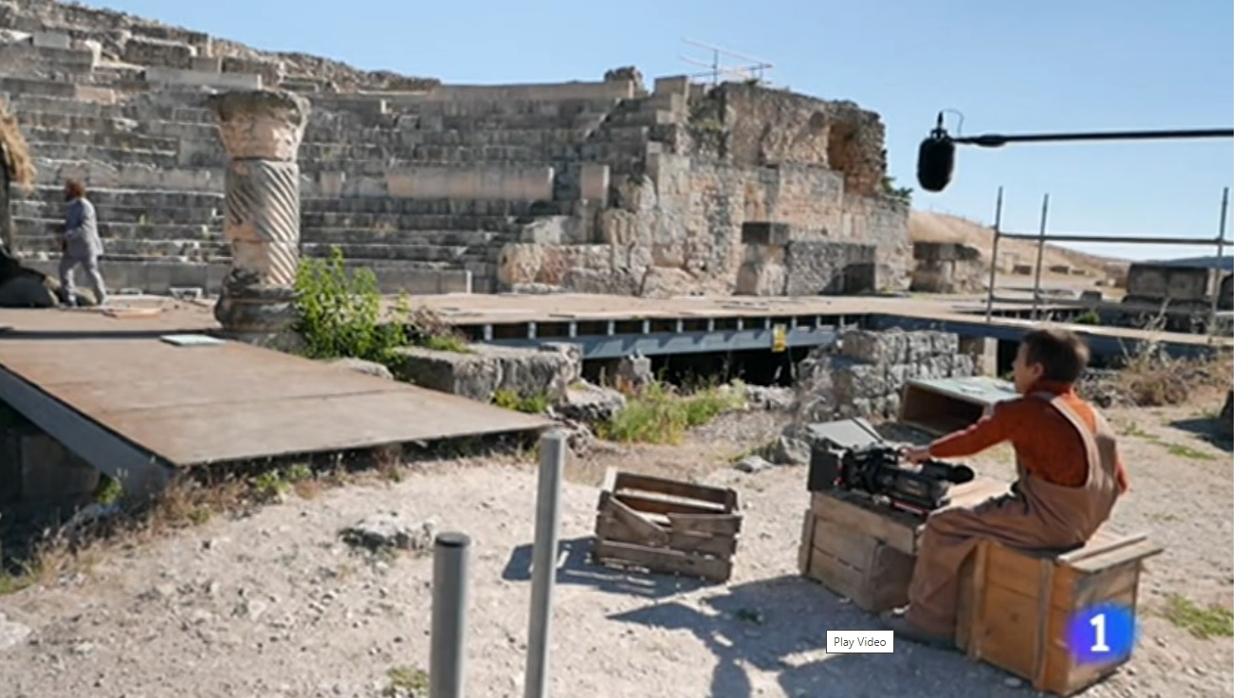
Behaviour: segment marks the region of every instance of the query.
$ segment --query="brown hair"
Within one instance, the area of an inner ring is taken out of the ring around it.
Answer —
[[[1029,332],[1022,338],[1022,344],[1028,348],[1027,357],[1029,365],[1040,364],[1044,367],[1044,379],[1065,383],[1072,383],[1078,379],[1087,365],[1090,357],[1089,350],[1085,343],[1075,334],[1066,330],[1050,329],[1037,329]]]
[[[72,198],[78,198],[86,196],[86,189],[83,183],[77,179],[70,179],[66,181],[65,188]]]

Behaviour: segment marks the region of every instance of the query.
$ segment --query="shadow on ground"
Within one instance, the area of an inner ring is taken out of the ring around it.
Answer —
[[[717,658],[712,681],[705,694],[723,698],[747,698],[761,688],[753,685],[746,666],[777,674],[785,696],[913,696],[962,697],[1042,695],[1006,685],[1008,674],[982,664],[973,663],[960,653],[937,650],[898,641],[893,654],[826,654],[827,630],[873,630],[883,628],[877,619],[817,585],[798,576],[792,575],[736,585],[700,601],[671,600],[610,616],[611,620],[673,631],[687,631],[699,639]]]
[[[560,541],[556,569],[556,584],[591,586],[608,593],[622,594],[654,599],[662,599],[709,585],[699,579],[626,570],[594,563],[592,559],[593,536]],[[531,578],[532,544],[516,546],[502,572],[502,578],[507,581],[527,581]]]
[[[1233,436],[1229,438],[1221,434],[1216,418],[1200,417],[1174,421],[1170,423],[1172,427],[1195,434],[1204,441],[1228,453],[1233,453]]]

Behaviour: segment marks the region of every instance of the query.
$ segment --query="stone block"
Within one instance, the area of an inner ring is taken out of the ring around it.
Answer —
[[[571,377],[579,373],[579,362],[566,352],[555,350],[534,350],[475,344],[470,346],[470,353],[439,351],[418,347],[407,347],[397,350],[402,360],[395,373],[400,379],[428,388],[459,395],[488,403],[497,390],[511,390],[522,396],[545,395],[559,401],[564,398]]]
[[[459,200],[488,199],[522,201],[549,201],[553,199],[554,171],[552,167],[525,166],[519,167],[494,166],[471,166],[467,167],[429,167],[390,171],[385,176],[387,194],[394,197],[424,199],[454,199]]]
[[[222,73],[222,58],[211,56],[196,56],[191,59],[189,68],[195,71],[215,73]]]
[[[191,60],[196,54],[193,48],[184,43],[168,40],[133,36],[126,42],[123,52],[123,58],[127,62],[145,66],[158,66],[175,69],[189,69],[191,65]]]
[[[789,244],[791,233],[791,226],[785,223],[778,223],[765,221],[759,222],[751,221],[742,223],[741,232],[741,243],[749,245],[770,245],[783,246]]]
[[[910,363],[918,363],[927,359],[933,355],[934,351],[932,333],[921,331],[906,333],[906,344],[907,350],[906,361]]]
[[[556,412],[565,418],[584,423],[592,424],[609,420],[627,403],[623,394],[616,390],[579,380],[568,388],[566,399],[555,407]]]
[[[31,39],[34,46],[40,48],[51,48],[68,50],[72,48],[72,41],[70,35],[60,32],[39,31],[32,33]]]
[[[581,199],[606,206],[609,200],[610,167],[604,164],[590,163],[581,164],[579,189]]]
[[[261,78],[258,74],[235,73],[218,73],[166,67],[149,67],[144,72],[144,81],[151,83],[208,87],[226,90],[255,90],[261,88]]]
[[[658,96],[669,95],[678,95],[681,100],[687,100],[689,95],[691,81],[688,75],[679,75],[657,78],[655,79],[654,94]]]

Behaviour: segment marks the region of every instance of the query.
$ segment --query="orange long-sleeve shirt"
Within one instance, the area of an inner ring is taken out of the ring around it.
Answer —
[[[1058,411],[1041,400],[1025,397],[997,403],[989,415],[967,429],[950,434],[935,441],[928,448],[933,458],[952,458],[972,455],[1008,439],[1013,445],[1020,461],[1037,476],[1055,484],[1066,486],[1081,486],[1086,480],[1088,463],[1081,437],[1075,429]],[[1052,393],[1067,406],[1095,433],[1096,425],[1094,409],[1076,395],[1070,384],[1041,381],[1028,390],[1028,394],[1039,391]],[[1116,480],[1124,492],[1128,486],[1125,469],[1120,458],[1115,465]]]

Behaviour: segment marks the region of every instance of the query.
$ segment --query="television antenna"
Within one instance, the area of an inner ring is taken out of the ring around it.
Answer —
[[[716,85],[723,81],[733,80],[740,81],[755,81],[765,84],[766,70],[774,68],[774,64],[769,61],[711,44],[682,37],[682,42],[709,53],[710,62],[681,55],[680,59],[685,62],[703,68],[709,68],[709,72],[703,72],[689,75],[693,78],[710,78],[711,84]],[[731,59],[733,63],[726,63],[724,59]]]

